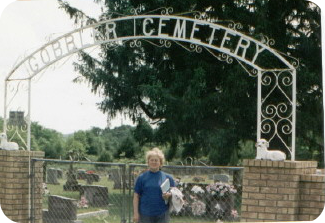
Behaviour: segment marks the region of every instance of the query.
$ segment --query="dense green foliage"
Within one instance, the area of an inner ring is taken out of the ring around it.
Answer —
[[[80,130],[69,135],[64,135],[54,130],[48,129],[42,126],[37,123],[33,122],[31,128],[31,149],[33,150],[45,152],[45,157],[55,159],[82,160],[89,159],[93,161],[105,162],[109,162],[113,161],[113,157],[120,158],[122,152],[126,152],[126,157],[134,157],[135,150],[138,148],[138,144],[133,137],[133,132],[136,128],[129,126],[123,126],[112,129],[102,129],[95,127],[85,131]],[[19,135],[13,133],[13,131],[7,131],[8,138],[18,143],[22,147],[27,148],[18,136]],[[19,133],[26,142],[26,132],[19,131]],[[3,120],[0,116],[0,128],[3,129]],[[127,142],[131,142],[134,147],[129,148]],[[129,149],[132,152],[127,152]]]
[[[176,44],[168,48],[159,48],[143,42],[140,47],[132,48],[127,45],[121,45],[112,50],[105,44],[101,45],[101,53],[96,58],[85,52],[80,53],[81,60],[74,65],[80,74],[80,78],[88,80],[94,93],[99,92],[105,96],[99,108],[114,118],[119,111],[128,114],[138,126],[134,136],[142,146],[152,137],[141,121],[145,117],[158,126],[155,133],[154,141],[168,147],[167,156],[169,160],[178,156],[184,158],[189,156],[199,158],[206,155],[213,164],[225,165],[230,163],[235,164],[241,154],[239,142],[256,139],[256,99],[257,91],[256,80],[248,76],[237,63],[229,64],[217,60],[204,50],[201,54],[189,53]],[[90,23],[114,17],[114,13],[129,14],[131,9],[139,6],[147,12],[162,7],[173,7],[175,14],[187,11],[196,11],[205,12],[209,19],[240,22],[243,26],[241,31],[257,39],[261,33],[275,40],[274,48],[298,59],[300,63],[297,72],[297,159],[316,159],[322,163],[323,145],[323,119],[321,73],[320,9],[305,0],[255,0],[251,1],[239,0],[208,0],[204,1],[194,0],[141,0],[115,0],[105,1],[97,0],[93,3],[103,4],[103,14],[97,19],[86,16],[79,10],[71,7],[66,3],[59,1],[61,7],[66,10],[75,21],[81,23]],[[134,156],[134,150],[119,149],[130,157]],[[271,68],[275,62],[264,58]],[[136,133],[149,134],[141,139]],[[126,143],[133,144],[129,139]]]

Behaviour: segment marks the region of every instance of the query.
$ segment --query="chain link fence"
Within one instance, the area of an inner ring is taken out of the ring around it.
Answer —
[[[59,160],[33,159],[32,166],[39,162],[43,162],[43,184],[32,183],[32,197],[35,192],[40,191],[43,197],[42,203],[43,215],[42,214],[43,223],[71,223],[75,222],[82,223],[93,223],[106,222],[115,223],[126,222],[126,198],[125,175],[126,165],[124,164],[64,161]],[[34,203],[32,201],[32,211]]]
[[[43,223],[117,223],[132,222],[133,216],[133,189],[136,178],[147,169],[147,165],[131,164],[127,168],[126,164],[114,163],[82,162],[42,159],[32,159],[31,211],[32,221],[33,222],[33,211],[35,208],[35,201],[32,200],[36,193],[42,193]],[[185,204],[179,213],[171,213],[171,222],[202,222],[231,221],[239,221],[241,210],[242,173],[243,167],[181,166],[164,166],[163,171],[173,176],[177,186],[183,193]],[[37,175],[33,172],[33,166],[42,162],[44,169],[42,178],[43,182],[34,179]]]
[[[179,213],[171,213],[171,223],[182,222],[209,222],[213,223],[218,221],[225,221],[229,222],[234,221],[240,221],[242,186],[242,178],[243,168],[239,167],[221,167],[199,166],[165,166],[161,169],[168,174],[172,175],[178,189],[181,190],[184,196],[183,198],[185,202],[182,209]],[[142,165],[130,164],[128,172],[129,185],[134,185],[137,176],[148,169],[146,165]],[[130,199],[128,203],[129,209],[129,222],[132,222],[133,211]],[[129,187],[129,196],[131,199],[133,192],[133,187]]]

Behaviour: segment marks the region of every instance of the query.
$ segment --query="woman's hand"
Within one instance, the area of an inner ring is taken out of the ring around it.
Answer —
[[[171,196],[171,193],[169,192],[165,192],[167,193],[163,193],[162,196],[164,200],[168,200]]]

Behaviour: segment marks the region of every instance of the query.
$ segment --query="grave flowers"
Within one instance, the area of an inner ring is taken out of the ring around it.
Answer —
[[[233,186],[226,183],[218,182],[210,184],[206,186],[206,190],[208,194],[207,198],[207,202],[211,208],[210,209],[210,214],[214,216],[214,218],[219,219],[230,221],[231,221],[235,220],[238,216],[237,212],[234,208],[234,196],[237,192],[237,190]]]
[[[50,195],[50,192],[48,188],[46,183],[42,183],[42,194],[43,196],[47,196]]]
[[[184,204],[181,210],[177,215],[186,216],[197,216],[204,217],[212,219],[216,221],[222,221],[233,222],[239,220],[239,216],[237,211],[235,208],[235,203],[234,201],[237,194],[237,189],[232,185],[225,183],[221,182],[217,182],[209,184],[195,183],[189,183],[179,182],[177,186],[179,190],[183,192],[184,198]]]
[[[191,205],[191,209],[195,217],[196,216],[200,216],[206,213],[206,204],[200,200],[196,199],[195,198]]]
[[[83,196],[81,196],[80,200],[77,205],[78,208],[88,208],[88,203],[87,199]]]
[[[226,183],[216,182],[217,183],[213,183],[207,186],[206,187],[206,191],[215,198],[217,199],[220,198],[225,198],[225,199],[233,194],[236,194],[237,192],[238,191],[234,188],[235,187]]]

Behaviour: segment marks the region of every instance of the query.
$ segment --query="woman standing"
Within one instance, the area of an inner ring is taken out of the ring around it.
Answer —
[[[174,188],[175,183],[172,177],[160,170],[165,160],[164,155],[161,150],[157,148],[154,148],[146,153],[146,159],[149,169],[140,175],[137,179],[135,184],[134,193],[133,203],[134,215],[134,222],[145,223],[168,223],[169,221],[168,203],[164,201],[169,199],[172,193],[162,193],[161,184],[168,178],[170,182],[170,186]]]

